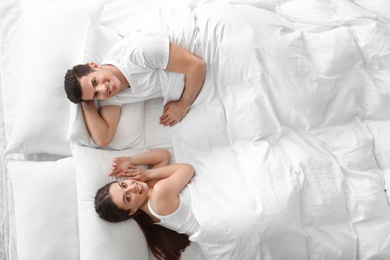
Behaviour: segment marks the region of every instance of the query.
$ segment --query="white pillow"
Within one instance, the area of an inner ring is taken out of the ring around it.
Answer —
[[[122,39],[122,36],[115,30],[103,25],[99,24],[98,20],[91,17],[88,21],[86,29],[84,35],[84,41],[81,50],[79,54],[79,63],[92,62],[101,63],[103,59],[108,52],[112,47],[114,45]]]
[[[130,259],[148,259],[149,253],[145,238],[141,230],[138,225],[134,220],[130,220],[118,223],[110,223],[99,218],[94,207],[94,200],[97,190],[116,178],[108,177],[111,168],[112,158],[120,156],[130,156],[144,151],[136,149],[131,149],[120,151],[111,151],[78,146],[73,144],[71,146],[75,162],[77,191],[79,230],[80,248],[80,259],[106,260],[107,259]]]
[[[69,2],[33,1],[27,1],[23,6],[23,26],[21,70],[21,84],[19,88],[18,101],[12,133],[5,153],[45,153],[63,155],[67,156],[71,154],[66,138],[69,121],[69,103],[64,90],[64,76],[67,70],[76,63],[88,19],[92,17],[99,19],[103,6],[95,1],[73,1]]]
[[[103,149],[121,150],[132,147],[143,147],[144,143],[144,102],[137,102],[135,103],[123,105],[121,109],[121,117],[114,138],[110,144]],[[79,64],[83,64],[89,62],[95,62],[101,64],[104,57],[114,44],[120,41],[121,37],[117,32],[107,27],[101,25],[92,18],[88,22],[84,37],[84,43],[80,53]],[[67,140],[72,143],[83,146],[87,146],[96,148],[98,147],[94,142],[89,133],[85,124],[82,112],[81,105],[70,103],[70,116]]]
[[[145,149],[168,149],[172,147],[172,143],[171,128],[169,127],[165,127],[159,124],[159,119],[163,111],[163,98],[157,98],[145,101],[145,145]]]
[[[117,150],[121,150],[132,147],[139,148],[144,147],[144,102],[137,102],[123,105],[122,104],[120,120],[114,137],[110,144],[101,149]],[[81,105],[71,103],[71,108],[69,126],[67,140],[71,143],[83,146],[98,148],[89,133],[84,121]]]
[[[53,259],[60,260],[79,259],[79,247],[78,230],[76,188],[74,164],[72,158],[66,158],[56,161],[37,162],[27,161],[8,161],[8,174],[12,184],[15,210],[16,239],[18,259]]]

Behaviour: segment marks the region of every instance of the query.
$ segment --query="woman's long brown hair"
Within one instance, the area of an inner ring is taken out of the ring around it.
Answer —
[[[116,182],[112,182],[99,189],[95,197],[95,209],[101,219],[111,222],[118,222],[132,218],[135,220],[140,227],[146,239],[148,247],[149,247],[155,257],[160,260],[173,260],[180,259],[181,254],[190,243],[188,235],[175,232],[160,225],[155,225],[149,215],[140,209],[133,215],[129,216],[129,211],[118,209],[113,202],[109,192],[110,185]]]

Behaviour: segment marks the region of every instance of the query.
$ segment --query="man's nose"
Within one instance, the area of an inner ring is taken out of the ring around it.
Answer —
[[[96,88],[96,90],[100,92],[105,93],[107,92],[107,86],[103,83],[99,84]]]

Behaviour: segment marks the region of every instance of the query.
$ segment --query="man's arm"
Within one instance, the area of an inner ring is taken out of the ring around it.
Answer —
[[[119,122],[121,110],[121,106],[107,106],[101,107],[98,112],[93,101],[83,101],[81,104],[85,123],[90,134],[95,143],[100,147],[108,145],[112,140]]]
[[[164,108],[163,114],[160,118],[160,124],[172,126],[181,121],[188,112],[192,104],[201,90],[206,74],[207,65],[205,61],[189,52],[183,48],[173,43],[170,43],[170,49],[168,65],[165,70],[185,74],[185,86],[180,100],[168,102]]]

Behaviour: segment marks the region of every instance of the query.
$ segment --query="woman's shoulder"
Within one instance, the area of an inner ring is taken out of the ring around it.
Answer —
[[[180,203],[180,198],[178,194],[175,194],[169,190],[169,186],[168,188],[167,186],[160,182],[156,183],[154,187],[150,197],[149,200],[150,205],[154,211],[158,214],[163,216],[168,215],[174,212],[178,207]]]
[[[169,182],[165,181],[165,179],[159,181],[154,185],[153,190],[150,197],[153,201],[157,201],[169,199],[172,197],[178,197],[177,194],[175,194],[169,186]]]

